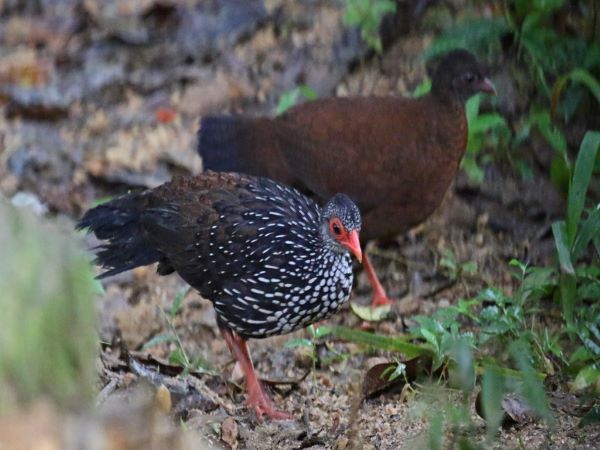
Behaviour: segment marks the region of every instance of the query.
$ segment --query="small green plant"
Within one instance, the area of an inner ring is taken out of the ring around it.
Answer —
[[[466,113],[468,124],[468,142],[466,151],[461,163],[461,166],[465,171],[470,180],[479,183],[483,182],[484,176],[484,172],[480,164],[490,162],[492,156],[488,153],[482,157],[482,149],[487,148],[495,149],[507,146],[512,134],[504,117],[500,114],[496,112],[480,113],[480,109],[481,95],[476,95],[468,100],[466,104]]]
[[[355,26],[360,28],[362,38],[376,53],[381,54],[383,50],[379,30],[381,21],[385,15],[396,11],[396,3],[392,0],[345,0],[346,6],[343,17],[344,23],[349,26]]]
[[[591,204],[587,195],[595,161],[600,150],[600,133],[591,131],[585,135],[574,165],[569,159],[565,149],[565,167],[567,171],[568,202],[565,220],[556,221],[553,226],[559,264],[546,267],[530,266],[514,259],[509,263],[514,280],[514,289],[508,293],[494,286],[485,287],[474,298],[459,299],[456,305],[438,309],[430,316],[418,316],[410,318],[414,323],[405,335],[389,337],[338,327],[329,330],[333,336],[397,355],[395,365],[391,364],[386,374],[398,369],[401,374],[409,364],[413,371],[420,367],[421,384],[416,384],[416,398],[427,404],[427,382],[438,393],[435,397],[437,415],[429,416],[431,433],[426,435],[427,445],[432,448],[481,448],[463,431],[472,425],[469,412],[471,395],[476,385],[481,386],[480,412],[486,420],[488,442],[493,440],[506,413],[505,399],[516,396],[532,415],[552,426],[554,422],[543,383],[546,376],[561,372],[570,377],[569,388],[574,391],[596,395],[600,392],[600,320],[600,268],[597,263],[600,257],[600,206]],[[440,267],[450,276],[459,277],[464,268],[448,250],[440,261]],[[553,128],[548,116],[541,114],[534,124],[561,146],[562,135]],[[554,301],[563,313],[558,320],[548,313]],[[595,416],[591,414],[585,421],[593,421]]]
[[[285,348],[296,348],[298,347],[308,349],[312,363],[313,369],[314,372],[318,358],[317,353],[317,341],[322,338],[330,334],[330,328],[325,326],[315,327],[313,323],[308,328],[310,334],[310,338],[297,338],[289,340],[285,344]]]
[[[317,99],[317,94],[311,87],[304,85],[300,85],[296,87],[283,93],[280,98],[278,104],[276,108],[276,114],[279,115],[283,113],[295,105],[296,105],[300,98],[304,97],[306,99],[310,101]]]
[[[566,137],[560,128],[553,123],[549,110],[537,104],[532,104],[530,108],[529,113],[521,125],[512,142],[512,147],[516,148],[529,138],[533,129],[537,129],[555,153],[551,163],[550,178],[558,188],[566,192],[567,188],[571,163],[568,154]]]
[[[417,85],[411,94],[411,96],[415,98],[428,94],[431,90],[431,79],[429,78],[425,78],[422,82]]]
[[[519,64],[509,69],[516,86],[524,92],[531,91],[528,116],[513,131],[502,124],[500,118],[492,119],[491,130],[482,142],[477,136],[469,136],[470,146],[463,160],[463,167],[473,181],[481,180],[483,174],[479,165],[491,156],[480,152],[482,148],[494,148],[493,141],[499,139],[499,148],[509,148],[507,155],[511,164],[518,170],[523,178],[531,180],[531,168],[525,160],[512,154],[528,138],[532,128],[538,128],[544,138],[557,153],[551,165],[551,179],[565,191],[569,171],[566,140],[562,131],[551,120],[561,116],[567,124],[576,114],[587,111],[581,106],[597,107],[600,102],[600,45],[594,35],[596,19],[596,9],[583,6],[573,8],[564,0],[508,0],[502,3],[502,15],[489,18],[480,18],[467,14],[466,20],[445,30],[433,43],[425,56],[430,57],[457,47],[464,47],[497,62],[508,43],[516,54]],[[529,71],[525,76],[519,77],[524,66]],[[600,158],[596,163],[596,171],[600,170]],[[467,105],[475,110],[475,105]],[[485,142],[491,137],[493,142]]]
[[[439,265],[442,271],[452,280],[457,280],[462,278],[466,275],[474,275],[477,271],[477,263],[473,261],[461,262],[457,261],[456,256],[452,250],[448,248],[443,250],[443,254],[439,262]]]
[[[553,232],[560,264],[560,295],[563,313],[567,325],[571,330],[574,325],[575,310],[578,300],[578,290],[584,286],[578,280],[575,264],[583,255],[590,243],[597,242],[600,231],[600,208],[597,204],[586,212],[585,207],[586,196],[600,144],[600,132],[588,131],[582,141],[573,171],[568,174],[569,178],[568,198],[566,219],[552,223]]]
[[[174,319],[181,309],[183,300],[191,288],[187,286],[179,290],[168,312],[161,311],[164,319],[169,329],[169,332],[157,335],[144,344],[141,350],[145,351],[155,346],[165,343],[176,342],[176,348],[169,353],[169,362],[182,367],[185,374],[190,372],[213,373],[210,365],[205,359],[200,356],[194,359],[190,358],[178,334],[174,325]]]

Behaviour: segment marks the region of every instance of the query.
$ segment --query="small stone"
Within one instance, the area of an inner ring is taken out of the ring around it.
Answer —
[[[338,439],[336,443],[336,449],[339,450],[344,450],[347,448],[349,441],[347,437],[343,436],[339,438]]]
[[[321,378],[321,382],[324,386],[328,388],[332,386],[332,382],[331,381],[327,376],[323,374],[320,378]]]
[[[294,350],[294,357],[295,363],[297,367],[307,369],[311,368],[313,363],[312,356],[313,351],[312,348],[302,347],[296,347]]]
[[[221,440],[230,446],[231,449],[235,450],[238,446],[238,426],[236,420],[232,417],[228,417],[222,422],[221,427]]]
[[[160,410],[166,414],[170,412],[172,407],[172,402],[171,395],[169,391],[165,386],[161,384],[157,390],[155,396],[155,403],[159,410]]]

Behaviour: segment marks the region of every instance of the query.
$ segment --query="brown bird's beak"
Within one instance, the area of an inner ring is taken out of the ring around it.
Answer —
[[[359,239],[359,235],[357,230],[352,230],[347,234],[345,239],[343,243],[356,258],[360,264],[362,261],[362,252],[360,243]]]
[[[496,96],[497,92],[495,87],[493,83],[488,78],[484,78],[479,85],[478,90],[485,93]]]

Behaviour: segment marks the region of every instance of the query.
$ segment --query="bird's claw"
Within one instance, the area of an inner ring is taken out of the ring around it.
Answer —
[[[271,400],[263,390],[262,387],[252,392],[249,392],[246,402],[246,406],[254,410],[258,421],[261,423],[264,415],[271,420],[293,420],[294,418],[291,414],[277,409]]]
[[[375,291],[372,297],[371,306],[371,308],[381,307],[384,306],[391,305],[393,302],[385,293],[382,289],[381,291]]]

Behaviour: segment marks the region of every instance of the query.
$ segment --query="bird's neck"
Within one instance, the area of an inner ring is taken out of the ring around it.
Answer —
[[[430,93],[431,98],[438,104],[442,107],[449,109],[455,110],[459,110],[464,109],[465,102],[451,89],[443,89],[432,86],[432,89]]]
[[[436,132],[439,140],[443,141],[443,150],[436,155],[437,160],[445,160],[449,163],[453,164],[457,164],[463,156],[467,144],[468,126],[466,115],[465,106],[463,102],[459,102],[455,97],[434,95],[431,93],[427,100],[429,109],[434,112],[436,119]]]

